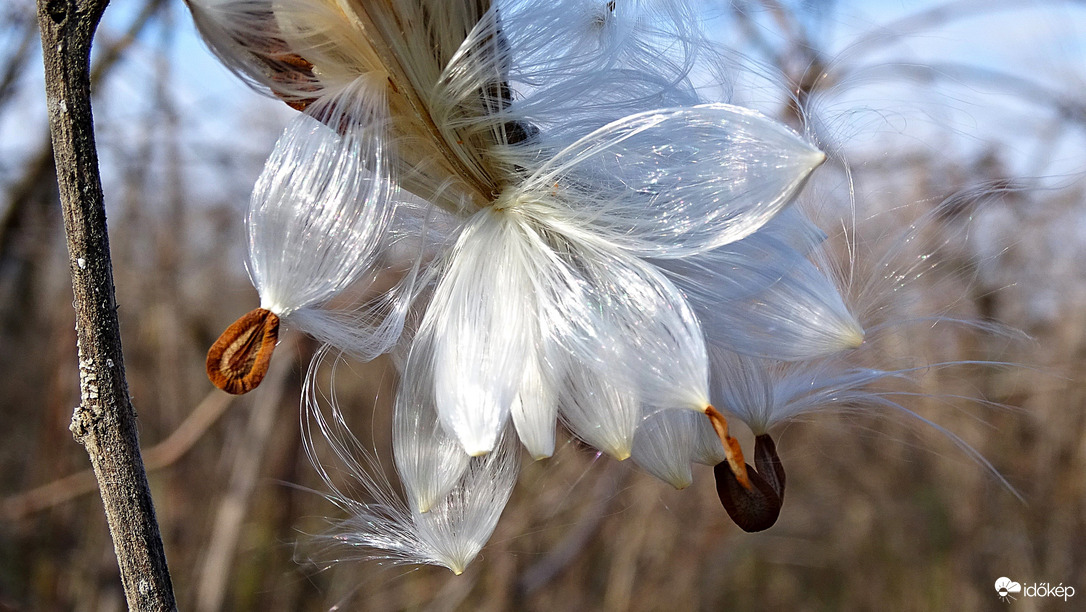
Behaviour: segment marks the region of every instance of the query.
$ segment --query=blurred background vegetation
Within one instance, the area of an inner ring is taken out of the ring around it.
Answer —
[[[335,563],[311,540],[334,511],[302,449],[298,419],[299,384],[315,345],[288,334],[269,379],[251,395],[234,399],[213,389],[203,373],[204,352],[224,326],[257,303],[244,271],[243,215],[253,181],[291,110],[242,88],[198,45],[183,3],[143,0],[111,5],[98,37],[94,60],[96,115],[129,384],[178,601],[187,610],[457,609],[674,610],[995,609],[995,579],[1075,586],[1072,602],[1019,597],[1008,609],[1073,609],[1086,595],[1086,208],[1081,180],[1086,167],[1086,6],[1079,2],[867,3],[755,0],[705,5],[722,42],[737,51],[710,80],[733,98],[806,128],[835,158],[804,196],[831,236],[846,232],[839,273],[851,289],[888,274],[875,263],[917,218],[927,219],[897,260],[934,262],[893,296],[904,316],[945,315],[1010,326],[1024,335],[912,326],[880,339],[879,358],[897,368],[959,359],[1013,362],[1015,367],[968,365],[922,371],[910,409],[962,437],[1021,493],[1024,503],[945,436],[914,421],[873,414],[821,415],[775,432],[790,482],[782,518],[771,531],[748,536],[733,526],[719,505],[707,467],[696,472],[694,486],[678,492],[628,465],[597,457],[565,435],[555,458],[526,466],[491,543],[460,578],[443,569],[383,566],[372,562]],[[44,106],[34,4],[11,0],[0,11],[0,253],[0,610],[116,610],[124,607],[113,551],[87,460],[67,429],[78,396],[72,300]],[[387,448],[394,373],[380,360],[341,371],[336,384],[361,440]]]

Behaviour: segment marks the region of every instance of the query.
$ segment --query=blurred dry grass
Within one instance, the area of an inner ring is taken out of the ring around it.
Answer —
[[[526,466],[497,531],[479,559],[459,578],[442,569],[390,567],[364,562],[324,566],[306,561],[316,552],[305,533],[319,532],[333,507],[314,492],[323,489],[301,449],[298,420],[299,381],[314,347],[307,339],[288,337],[267,382],[252,395],[231,400],[213,390],[203,374],[203,353],[223,327],[256,302],[241,265],[242,210],[255,175],[278,122],[249,120],[250,140],[233,148],[227,140],[194,144],[180,132],[185,109],[173,101],[168,63],[152,72],[162,80],[142,87],[140,112],[111,112],[105,94],[100,124],[129,385],[139,416],[156,506],[179,602],[184,610],[430,609],[449,610],[991,609],[998,605],[992,586],[997,577],[1074,586],[1086,598],[1086,277],[1086,220],[1081,188],[1041,189],[982,199],[929,227],[935,235],[962,236],[959,248],[937,250],[945,271],[909,285],[918,310],[1001,322],[1029,333],[1031,340],[913,327],[886,342],[888,360],[912,358],[916,364],[955,359],[986,359],[1024,364],[1013,368],[963,367],[927,372],[921,389],[940,397],[918,398],[908,406],[962,437],[1015,486],[1026,500],[1024,504],[938,433],[913,423],[864,415],[825,416],[776,432],[790,482],[783,515],[774,529],[754,536],[738,532],[718,505],[708,468],[696,472],[694,487],[677,492],[628,465],[597,457],[567,437],[554,458]],[[86,458],[66,429],[78,396],[71,298],[51,167],[34,152],[15,154],[5,148],[0,236],[0,400],[6,425],[0,439],[0,610],[117,610],[124,606],[98,496],[85,476]],[[902,227],[951,195],[1007,176],[996,149],[857,163],[860,206],[920,203],[893,213]],[[386,446],[393,376],[381,360],[339,377],[339,396],[357,404],[350,409],[359,440]],[[155,7],[136,64],[164,56],[180,7]],[[25,2],[4,8],[5,48],[14,49],[26,37]],[[883,217],[859,227],[856,244],[877,247],[892,234]],[[1012,609],[1074,609],[1075,603],[1019,598]],[[20,69],[32,73],[37,58],[29,54]],[[1006,405],[992,409],[956,396]],[[26,76],[9,87],[33,86]]]

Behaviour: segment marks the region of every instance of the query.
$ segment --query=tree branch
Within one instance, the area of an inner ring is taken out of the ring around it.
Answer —
[[[48,112],[70,260],[75,300],[81,401],[73,416],[71,431],[87,450],[99,486],[118,561],[122,581],[130,610],[171,610],[176,608],[163,548],[139,447],[135,418],[125,380],[103,198],[94,138],[90,99],[89,52],[94,33],[108,0],[38,0],[38,18],[42,41]]]

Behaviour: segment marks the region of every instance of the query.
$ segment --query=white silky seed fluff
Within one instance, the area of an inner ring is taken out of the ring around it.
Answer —
[[[403,358],[392,443],[405,501],[355,456],[357,443],[337,423],[320,422],[318,397],[307,398],[307,410],[375,505],[354,499],[336,488],[314,453],[314,461],[334,492],[332,499],[353,515],[336,538],[400,562],[436,563],[460,573],[487,540],[510,492],[517,464],[512,429],[536,459],[553,453],[557,417],[587,443],[620,460],[630,456],[675,487],[689,483],[691,461],[714,462],[713,433],[701,412],[710,404],[710,364],[698,305],[729,297],[695,290],[725,274],[720,268],[683,286],[681,274],[666,275],[661,263],[699,257],[713,267],[715,251],[753,237],[792,202],[824,155],[789,129],[755,112],[726,104],[703,104],[685,76],[698,60],[701,43],[684,2],[501,2],[484,17],[445,0],[335,3],[285,0],[265,3],[288,50],[314,64],[312,74],[293,66],[298,82],[266,77],[269,49],[237,50],[261,25],[230,35],[229,27],[252,17],[235,12],[217,25],[234,68],[283,98],[308,99],[307,115],[283,137],[256,188],[250,221],[252,277],[267,308],[335,348],[367,359],[393,347]],[[826,307],[825,336],[841,336],[844,319],[821,276],[796,274],[781,286],[778,311],[796,327],[801,306],[789,307],[786,296],[809,289],[806,302]],[[417,241],[402,281],[374,303],[351,295]],[[420,222],[414,207],[442,209],[436,223]],[[501,81],[517,90],[508,100],[494,91]],[[738,280],[732,285],[772,287],[773,282]],[[404,31],[401,22],[434,25]],[[244,3],[224,1],[215,6],[238,8]],[[330,305],[347,296],[349,308]],[[524,142],[506,141],[519,130]]]

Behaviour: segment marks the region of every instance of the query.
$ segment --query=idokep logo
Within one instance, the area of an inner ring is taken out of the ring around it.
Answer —
[[[1026,597],[1054,597],[1061,598],[1065,601],[1074,596],[1075,590],[1072,586],[1064,586],[1061,582],[1059,585],[1053,586],[1048,583],[1035,583],[1025,586],[1006,577],[1001,577],[995,581],[995,587],[997,594],[1002,601],[1008,602],[1015,599],[1014,594],[1020,594]]]
[[[995,588],[999,597],[1003,601],[1008,602],[1013,599],[1015,599],[1012,594],[1021,592],[1022,588],[1020,583],[1012,581],[1006,577],[1001,577],[995,581]]]

